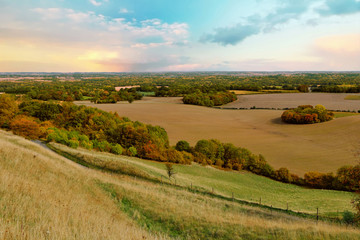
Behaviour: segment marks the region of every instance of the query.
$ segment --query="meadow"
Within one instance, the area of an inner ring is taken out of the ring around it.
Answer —
[[[296,212],[315,214],[318,207],[320,210],[320,214],[324,216],[341,216],[343,211],[353,211],[352,207],[350,203],[354,193],[339,191],[314,189],[310,189],[290,184],[281,183],[273,180],[244,171],[226,171],[208,166],[204,166],[194,163],[191,165],[174,165],[175,178],[169,179],[166,170],[165,164],[163,163],[125,156],[118,156],[111,154],[92,151],[84,149],[75,149],[56,143],[51,143],[51,146],[94,166],[112,171],[115,169],[127,169],[135,175],[142,178],[151,177],[167,183],[175,184],[176,179],[176,185],[186,187],[191,187],[230,198],[234,198],[258,204],[261,197],[261,204],[282,209],[289,209]],[[135,169],[141,170],[136,172]]]
[[[121,116],[126,116],[133,120],[164,127],[168,134],[171,144],[175,145],[179,140],[185,140],[194,145],[199,139],[218,139],[223,142],[230,142],[237,146],[245,147],[256,154],[262,154],[271,165],[276,168],[285,167],[300,175],[310,171],[327,172],[333,172],[343,165],[355,164],[358,159],[355,154],[360,144],[359,138],[360,132],[360,116],[356,115],[334,119],[333,121],[319,124],[307,125],[294,125],[282,123],[280,117],[283,110],[231,110],[210,108],[181,104],[181,97],[171,98],[155,98],[145,97],[144,99],[130,104],[123,102],[115,104],[94,104],[82,101],[75,103],[99,108],[106,111],[116,112]],[[269,94],[267,95],[249,95],[245,97],[273,96],[278,94]],[[289,96],[310,96],[306,94],[292,94]],[[309,103],[304,100],[304,104]]]
[[[0,136],[1,155],[0,162],[0,182],[1,204],[0,213],[0,238],[7,239],[201,239],[359,239],[360,233],[358,229],[334,223],[320,221],[316,224],[315,220],[299,217],[282,212],[246,205],[233,201],[175,186],[132,176],[85,168],[44,148],[38,144],[25,140],[20,137],[1,131]],[[164,173],[161,167],[131,158],[125,161],[133,161],[132,168],[143,166],[136,171]],[[188,175],[194,175],[190,169],[177,169],[179,181],[185,181]],[[95,154],[106,161],[114,156],[109,154],[102,156]],[[118,160],[113,159],[113,165],[125,160],[121,155]],[[196,165],[193,170],[199,174],[200,169]],[[227,181],[223,175],[218,182]],[[248,185],[256,181],[250,179]],[[230,172],[229,178],[235,178]],[[192,176],[186,181],[193,181]],[[331,190],[329,197],[334,197]],[[208,168],[203,168],[208,173]],[[214,174],[211,169],[209,174]],[[343,198],[347,198],[346,193]]]

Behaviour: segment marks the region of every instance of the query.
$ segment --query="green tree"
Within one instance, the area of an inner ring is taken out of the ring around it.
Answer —
[[[187,141],[183,140],[179,140],[181,141],[178,141],[175,147],[175,149],[179,151],[183,151],[190,152],[190,145]]]

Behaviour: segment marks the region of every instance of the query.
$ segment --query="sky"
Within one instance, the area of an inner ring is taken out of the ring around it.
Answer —
[[[27,0],[0,0],[0,72],[147,72],[170,71],[360,71],[360,0],[180,0]]]

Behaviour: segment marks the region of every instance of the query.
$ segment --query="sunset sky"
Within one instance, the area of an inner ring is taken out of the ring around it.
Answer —
[[[18,0],[0,0],[0,72],[128,72],[153,71],[360,71],[360,0],[197,0]]]

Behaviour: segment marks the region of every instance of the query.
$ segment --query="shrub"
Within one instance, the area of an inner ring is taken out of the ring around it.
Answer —
[[[75,149],[79,147],[79,141],[76,139],[70,139],[69,141],[68,139],[67,145],[72,148],[76,148]]]
[[[277,180],[287,183],[293,182],[292,181],[291,175],[288,169],[286,168],[281,168],[275,171],[275,177]]]
[[[111,148],[111,147],[110,143],[105,140],[103,141],[99,141],[95,139],[96,140],[92,140],[93,146],[93,148],[99,151],[104,152],[110,152]]]
[[[118,154],[116,155],[121,155],[123,152],[123,147],[119,144],[114,144],[116,145],[112,145],[111,148],[111,153]]]
[[[184,163],[183,154],[180,152],[174,149],[169,149],[167,150],[166,151],[166,157],[168,162],[180,163]]]
[[[184,161],[184,164],[192,164],[190,163],[194,161],[194,156],[190,153],[185,151],[180,152],[182,153]]]
[[[131,156],[136,156],[137,154],[137,149],[135,147],[131,146],[132,147],[128,148],[128,155]]]
[[[354,213],[353,213],[349,211],[345,211],[344,213],[343,211],[343,221],[344,223],[350,225],[348,224],[353,224],[355,221],[355,217]]]

